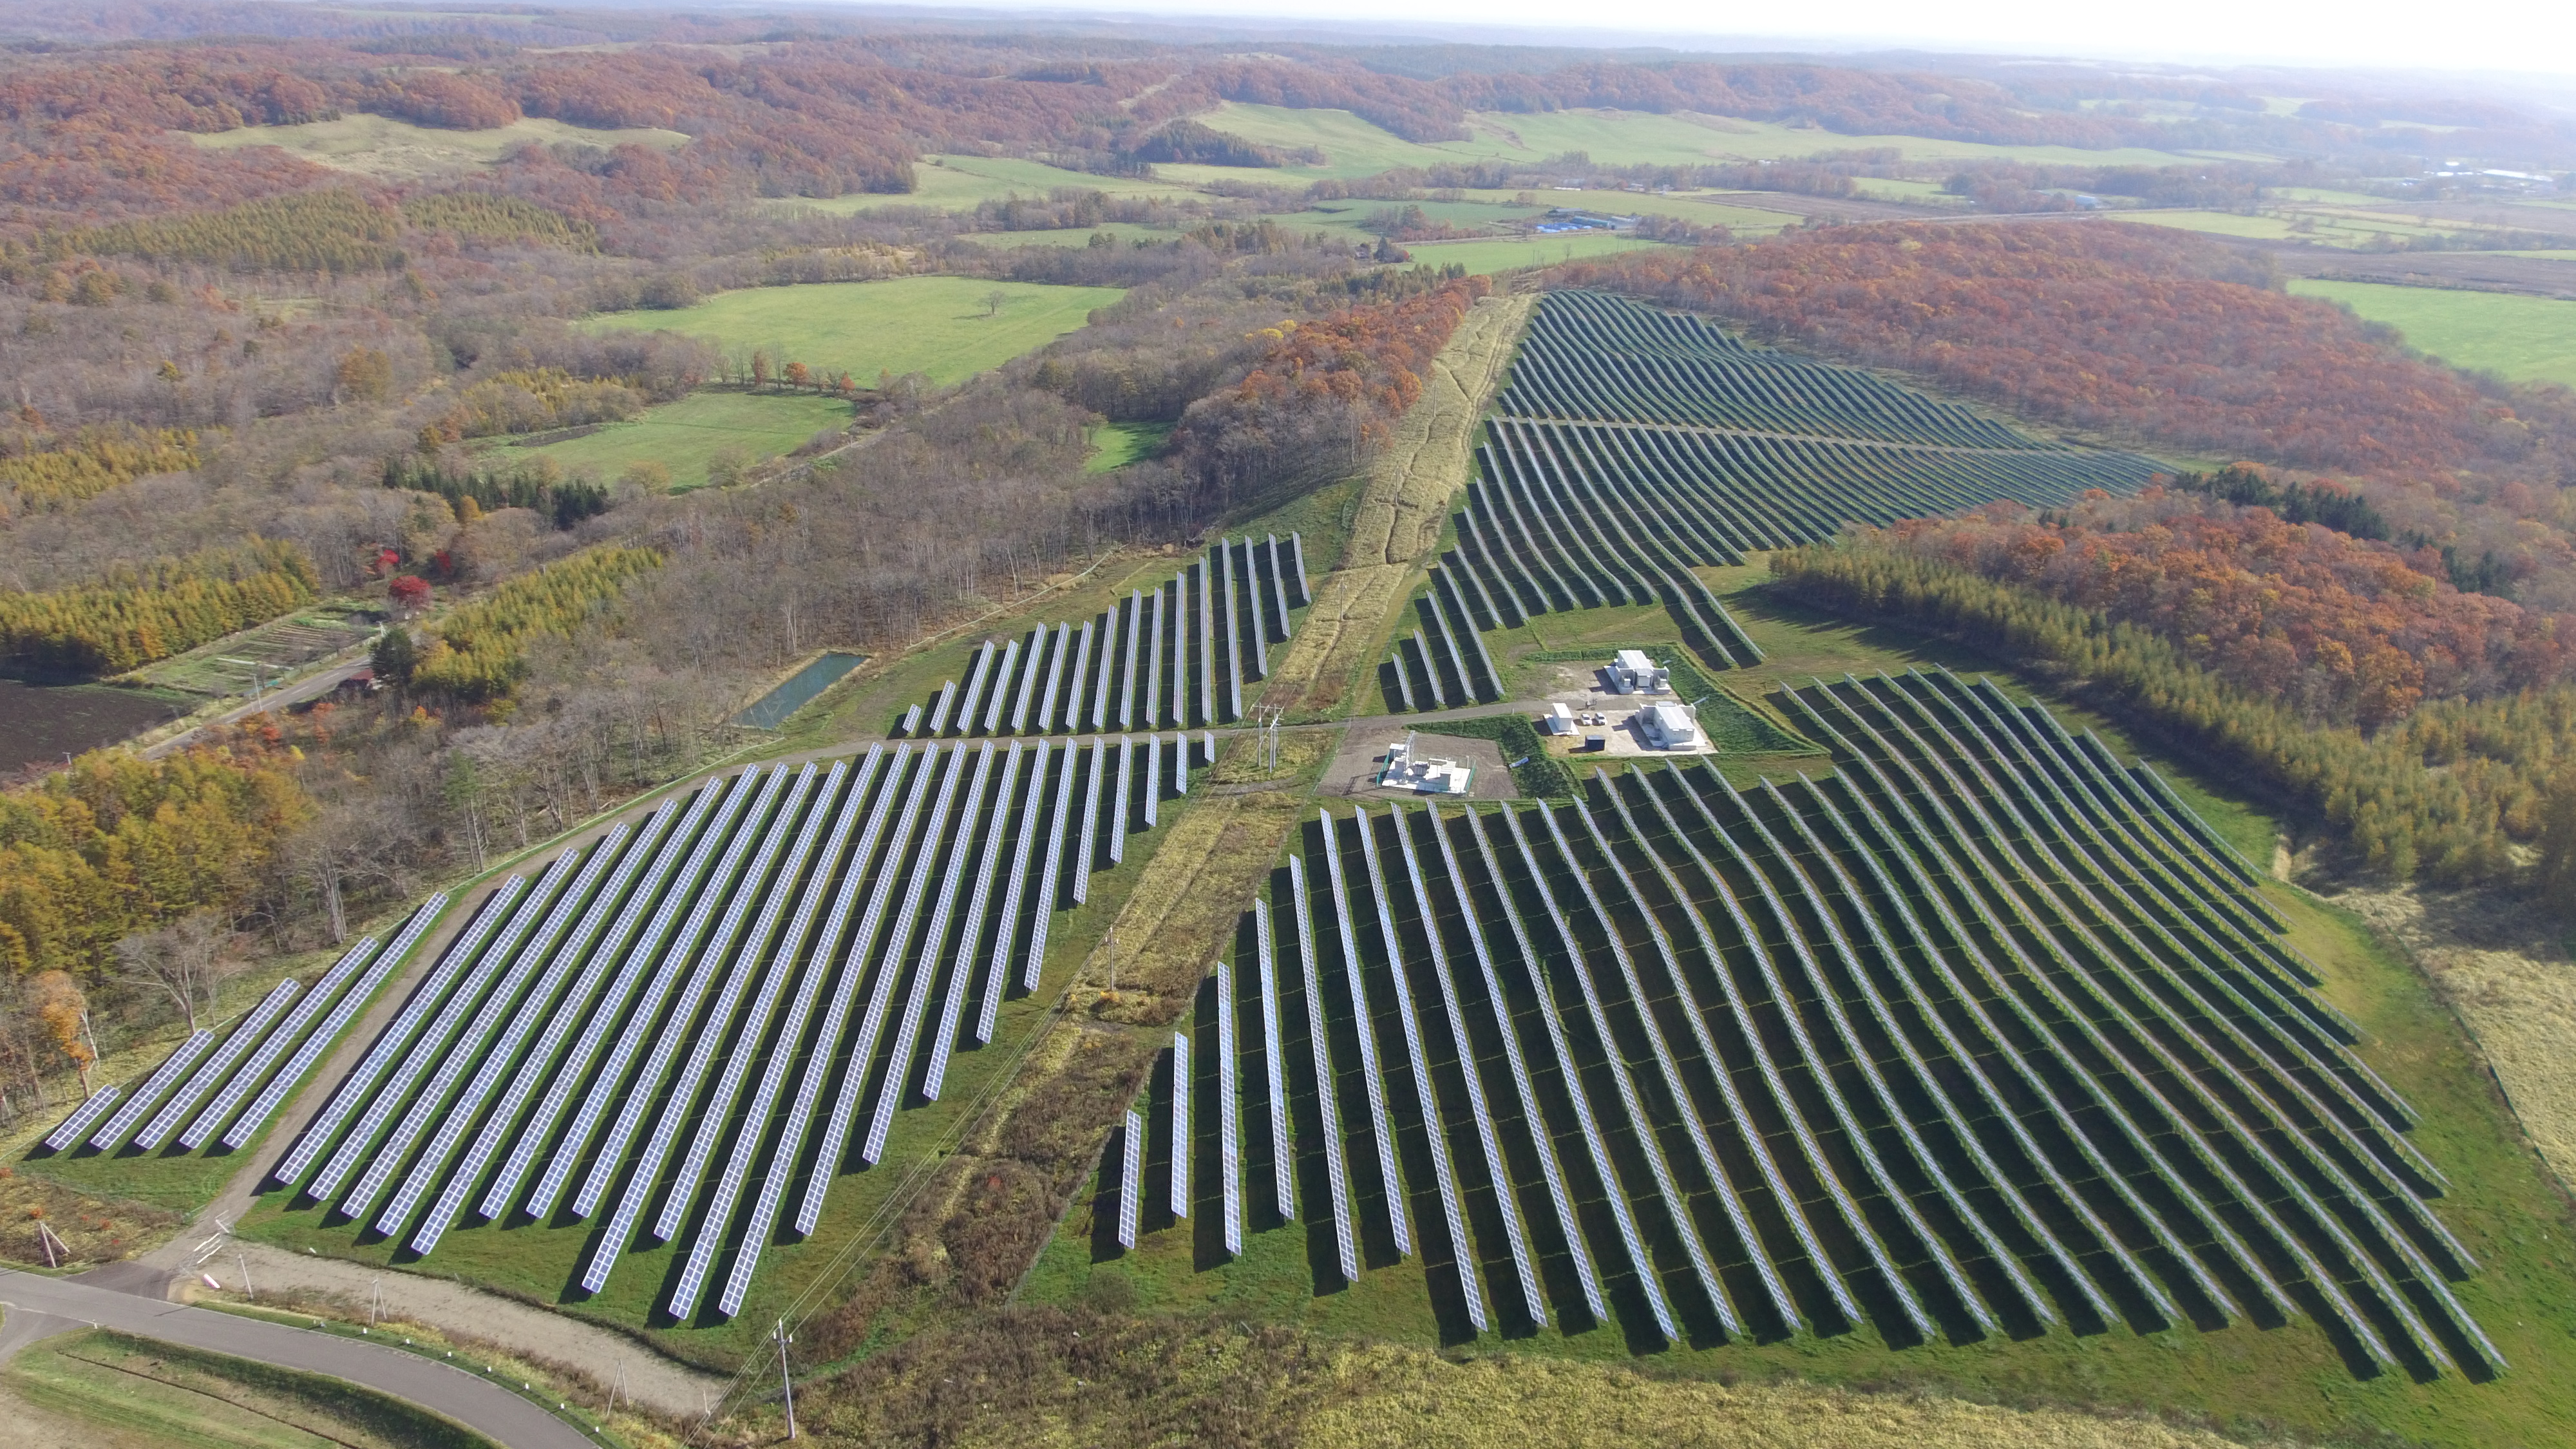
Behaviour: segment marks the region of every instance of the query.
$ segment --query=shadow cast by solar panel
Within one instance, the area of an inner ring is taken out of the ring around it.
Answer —
[[[1107,1136],[1096,1173],[1091,1212],[1090,1262],[1097,1264],[1124,1256],[1127,1251],[1118,1241],[1121,1187],[1124,1169],[1124,1126],[1112,1128]]]

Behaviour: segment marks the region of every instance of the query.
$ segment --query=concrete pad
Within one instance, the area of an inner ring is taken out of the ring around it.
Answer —
[[[1345,732],[1342,744],[1317,789],[1317,794],[1364,799],[1431,801],[1520,799],[1498,742],[1418,732],[1416,747],[1422,755],[1456,759],[1473,767],[1472,791],[1466,795],[1420,795],[1408,790],[1380,788],[1374,783],[1385,766],[1387,744],[1401,741],[1408,732],[1400,726],[1360,726]]]

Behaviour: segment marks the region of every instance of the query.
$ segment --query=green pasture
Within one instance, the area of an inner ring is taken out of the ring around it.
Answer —
[[[331,120],[283,126],[255,126],[208,134],[188,133],[186,140],[204,149],[224,150],[273,145],[309,163],[389,179],[411,179],[491,165],[520,144],[576,144],[606,149],[633,143],[667,150],[686,145],[692,139],[682,132],[657,128],[601,129],[576,126],[552,119],[526,118],[503,127],[469,131],[428,128],[382,116],[358,113]]]
[[[1126,1304],[1143,1313],[1169,1312],[1291,1324],[1327,1333],[1479,1354],[1506,1353],[1632,1363],[1658,1374],[1733,1382],[1739,1375],[1941,1393],[2014,1404],[2082,1404],[2113,1412],[2177,1416],[2250,1441],[2453,1446],[2540,1446],[2576,1442],[2576,1401],[2560,1388],[2576,1365],[2576,1229],[2567,1204],[2484,1073],[2473,1043],[2419,973],[2356,918],[2286,885],[2266,884],[2263,894],[2293,923],[2289,939],[2322,970],[2325,996],[2363,1027],[2361,1054],[2423,1117],[2412,1137],[2453,1183],[2434,1207],[2483,1267],[2454,1288],[2512,1366],[2498,1381],[2416,1381],[2401,1373],[2357,1380],[2328,1338],[2309,1322],[2074,1334],[2057,1327],[2036,1336],[1893,1347],[1869,1327],[1830,1336],[1804,1330],[1781,1340],[1657,1344],[1649,1324],[1640,1343],[1614,1326],[1551,1326],[1443,1343],[1439,1307],[1449,1298],[1444,1266],[1371,1257],[1357,1284],[1319,1283],[1310,1254],[1331,1252],[1329,1232],[1305,1220],[1282,1228],[1253,1212],[1239,1258],[1213,1248],[1213,1217],[1147,1232],[1133,1253],[1095,1252],[1095,1208],[1107,1183],[1089,1183],[1027,1280],[1022,1301]],[[1858,625],[1768,598],[1758,566],[1701,571],[1770,656],[1761,667],[1724,675],[1728,687],[1756,699],[1784,682],[1935,664],[1996,679],[2015,699],[2042,698],[2074,729],[2095,728],[2124,759],[2139,754],[2138,742],[2040,686],[1967,651],[1895,629]],[[2275,824],[2261,804],[2150,749],[2149,759],[2242,855],[2268,861]],[[1533,620],[1535,642],[1563,648],[1596,634],[1670,627],[1658,610],[1627,610],[1617,619],[1552,614]],[[1413,1202],[1418,1224],[1436,1223],[1437,1208]]]
[[[2343,304],[2364,318],[2396,327],[2411,346],[2462,368],[2494,372],[2513,381],[2558,383],[2576,387],[2576,301],[2502,293],[2295,278],[2288,285],[2293,293]]]
[[[1489,274],[1666,245],[1625,235],[1586,234],[1517,240],[1474,241],[1412,244],[1406,248],[1415,264],[1463,264],[1471,274]]]
[[[925,374],[937,385],[952,385],[1086,325],[1088,314],[1124,295],[1118,288],[1057,286],[952,276],[913,276],[873,282],[829,283],[744,289],[720,293],[686,309],[605,314],[581,324],[593,330],[663,330],[710,337],[730,351],[767,350],[775,362],[798,360],[816,368],[850,372],[863,385],[873,385],[881,374]],[[1001,296],[998,312],[988,311],[988,297]]]
[[[1088,439],[1094,451],[1085,463],[1086,472],[1107,472],[1159,452],[1174,428],[1170,423],[1140,422],[1107,422],[1094,427]]]
[[[486,451],[487,462],[506,467],[532,454],[554,461],[568,473],[583,473],[612,481],[634,462],[656,461],[668,468],[675,491],[705,485],[711,458],[729,448],[750,463],[789,452],[820,431],[848,426],[852,412],[847,402],[813,395],[700,392],[649,409],[638,418],[601,427],[584,435],[530,447],[504,444]]]
[[[1000,249],[1034,246],[1080,248],[1088,246],[1095,234],[1107,233],[1122,247],[1137,244],[1168,244],[1178,239],[1182,233],[1129,223],[1111,222],[1089,228],[963,233],[958,240]]]
[[[1193,197],[1194,190],[1162,181],[1070,171],[1023,159],[928,155],[915,162],[915,189],[908,193],[867,193],[824,199],[784,198],[767,203],[778,209],[808,208],[840,216],[892,206],[914,206],[966,211],[987,200],[1001,200],[1012,196],[1041,199],[1058,186],[1095,190],[1114,196]]]

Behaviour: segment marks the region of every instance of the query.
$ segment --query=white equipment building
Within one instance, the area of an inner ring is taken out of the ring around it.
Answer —
[[[1635,718],[1639,734],[1644,743],[1654,748],[1670,750],[1696,748],[1702,742],[1693,717],[1688,708],[1676,703],[1659,703],[1637,711]]]
[[[1417,756],[1416,735],[1409,734],[1404,741],[1391,743],[1387,749],[1385,766],[1376,783],[1382,788],[1408,789],[1418,794],[1441,794],[1466,795],[1471,789],[1472,766],[1453,759]]]
[[[1609,678],[1614,692],[1626,694],[1656,694],[1670,692],[1668,671],[1650,660],[1641,650],[1627,649],[1618,652],[1609,668]]]

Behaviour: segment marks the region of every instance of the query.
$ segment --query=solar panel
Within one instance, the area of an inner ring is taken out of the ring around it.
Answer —
[[[993,671],[991,691],[983,716],[980,734],[991,735],[998,731],[1014,691],[1015,677],[1022,648],[1021,640],[1015,638],[1010,640]]]
[[[1237,595],[1238,589],[1231,541],[1220,538],[1215,549],[1224,604],[1224,625],[1223,634],[1228,690],[1227,720],[1243,719],[1242,683],[1244,678],[1242,638]]]
[[[1290,626],[1282,556],[1275,534],[1268,536],[1267,573],[1272,592],[1273,613],[1276,632],[1269,642],[1284,642],[1289,636]]]
[[[1128,825],[1129,804],[1133,789],[1134,742],[1123,734],[1119,740],[1115,791],[1113,799],[1113,815],[1108,841],[1108,859],[1113,865],[1122,862]]]
[[[1231,965],[1220,961],[1215,964],[1215,988],[1218,1065],[1219,1151],[1222,1237],[1228,1254],[1241,1255],[1243,1220],[1239,1151],[1240,1103],[1237,1091],[1237,1049]]]
[[[525,889],[526,878],[513,875],[488,895],[477,913],[352,1072],[342,1082],[290,1152],[273,1171],[270,1179],[281,1184],[295,1183],[360,1104],[368,1101],[383,1073],[408,1046],[410,1037],[435,1009],[450,985],[499,927]],[[414,926],[421,922],[421,913],[415,913]]]
[[[447,905],[448,895],[438,891],[417,907],[396,939],[374,958],[363,979],[354,988],[342,994],[326,1018],[306,1039],[221,1137],[224,1147],[239,1150],[261,1129],[290,1092],[405,959],[412,946]],[[281,1172],[272,1172],[272,1180],[284,1180]]]
[[[924,709],[923,704],[917,703],[908,708],[895,732],[898,737],[910,738],[916,736],[920,731]]]
[[[1158,586],[1151,598],[1145,686],[1141,723],[1150,730],[1161,722],[1164,703],[1165,650],[1168,586]],[[1176,621],[1172,632],[1177,635]]]
[[[1141,1193],[1143,1124],[1135,1110],[1125,1112],[1122,1127],[1122,1174],[1116,1239],[1122,1248],[1132,1251],[1136,1244]]]
[[[1215,717],[1214,681],[1215,677],[1213,583],[1207,555],[1202,557],[1195,567],[1198,580],[1197,623],[1197,640],[1199,695],[1199,722],[1203,725],[1212,723]],[[1179,719],[1175,723],[1185,727],[1189,720]]]
[[[1317,1088],[1317,1103],[1327,1166],[1330,1214],[1334,1225],[1338,1266],[1345,1282],[1356,1283],[1359,1265],[1354,1236],[1347,1153],[1323,1012],[1320,970],[1313,939],[1311,909],[1302,856],[1292,852],[1288,861],[1308,1031]],[[1324,826],[1328,838],[1332,828],[1329,819]]]
[[[833,1106],[824,1121],[824,1136],[795,1221],[799,1234],[810,1234],[818,1219],[831,1182],[837,1175],[867,1079],[896,973],[888,966],[880,965]],[[861,924],[852,941],[844,997],[854,990],[876,956],[877,925],[914,846],[915,825],[930,781],[935,755],[925,755],[886,853]]]
[[[1141,590],[1131,590],[1125,627],[1125,652],[1120,677],[1120,697],[1117,724],[1121,730],[1132,728],[1136,717],[1136,696],[1139,684],[1137,665],[1139,649],[1144,633],[1144,604]],[[1104,720],[1098,727],[1105,729],[1108,723]]]
[[[1387,978],[1396,998],[1398,1018],[1433,1161],[1434,1181],[1440,1195],[1455,1269],[1471,1322],[1480,1332],[1490,1327],[1472,1244],[1467,1234],[1447,1137],[1438,1107],[1400,941],[1390,906],[1387,883],[1368,812],[1357,810],[1362,852],[1387,959]],[[1391,808],[1390,817],[1401,839],[1402,818]]]
[[[618,1114],[592,1153],[592,1166],[575,1195],[570,1209],[575,1217],[589,1217],[622,1161],[644,1112],[650,1109],[667,1057],[651,1057],[656,1064],[630,1084],[626,1079],[627,1066],[644,1050],[667,1009],[672,1023],[685,1023],[694,1016],[716,953],[698,952],[710,920],[720,909],[735,920],[744,907],[730,887],[744,859],[776,834],[761,827],[789,780],[784,770],[772,770],[746,810],[736,811],[749,792],[749,770],[702,850],[721,844],[724,853],[710,873],[700,878],[693,867],[675,887],[673,903],[689,901],[689,915],[661,948],[662,964],[617,1041],[527,1209],[532,1216],[545,1215],[595,1123],[612,1101],[619,1104]]]
[[[1293,1192],[1294,1150],[1288,1127],[1287,1090],[1283,1067],[1283,1036],[1271,916],[1267,899],[1255,898],[1258,985],[1263,1031],[1264,1088],[1268,1119],[1269,1140],[1274,1166],[1275,1207],[1282,1222],[1293,1222],[1296,1216]]]
[[[1057,671],[1070,661],[1072,671],[1061,694],[1057,693],[1053,669],[1048,684],[1048,702],[1042,709],[1037,725],[1039,734],[1051,733],[1059,716],[1067,733],[1080,728],[1087,701],[1084,691],[1094,636],[1094,621],[1085,621],[1067,647],[1060,647],[1054,666]]]
[[[532,1219],[548,1215],[593,1131],[614,1095],[624,1070],[685,965],[685,951],[669,950],[674,920],[684,908],[695,914],[713,909],[712,897],[692,892],[712,856],[726,848],[736,821],[753,798],[754,770],[729,785],[719,777],[700,790],[672,843],[688,851],[675,876],[661,864],[637,896],[657,898],[652,917],[633,937],[606,1006],[592,1015],[570,1055],[582,1071],[563,1073],[551,1087],[535,1118],[551,1126],[588,1073],[589,1089],[522,1209]],[[604,1060],[599,1046],[641,986],[643,995]],[[484,1216],[497,1218],[507,1199],[486,1198]],[[542,1136],[532,1122],[524,1147],[541,1152]]]
[[[148,1150],[157,1148],[259,1042],[301,989],[291,978],[279,981],[240,1021],[215,1052],[187,1080],[135,1138],[135,1145]]]
[[[370,935],[353,944],[302,996],[287,1017],[229,1079],[213,1100],[180,1135],[181,1146],[194,1150],[202,1144],[263,1079],[265,1073],[298,1042],[316,1017],[327,1009],[380,943]]]
[[[1010,718],[1010,734],[1025,734],[1033,705],[1044,715],[1052,713],[1052,697],[1063,660],[1064,645],[1069,637],[1070,624],[1056,626],[1051,636],[1049,625],[1041,623],[1036,628],[1029,654],[1023,686]],[[1048,664],[1040,684],[1042,660]],[[1051,652],[1048,647],[1051,637],[1055,645]]]
[[[553,931],[575,902],[564,881],[585,855],[575,848],[560,854],[423,1036],[415,1051],[394,1069],[358,1131],[333,1160],[367,1154],[365,1170],[341,1201],[340,1210],[354,1218],[364,1216],[400,1165],[412,1144],[441,1111],[444,1097],[468,1066],[484,1065],[487,1034],[508,1009],[543,952],[527,950],[540,919]],[[412,1089],[435,1067],[428,1089],[412,1099]],[[379,1145],[373,1139],[389,1118],[394,1126]],[[598,867],[600,852],[590,852],[585,877]],[[397,1119],[392,1112],[410,1099]]]
[[[549,893],[544,882],[525,893],[526,879],[515,876],[505,888],[516,900],[509,914],[478,939],[473,961],[438,1000],[415,998],[421,1017],[402,1038],[397,1057],[392,1057],[366,1093],[366,1110],[304,1189],[316,1201],[335,1199],[345,1178],[363,1160],[412,1087],[444,1048],[458,1021],[482,996],[482,988],[499,968],[504,949],[495,949],[495,941],[532,926]],[[573,854],[566,851],[545,874],[555,874]]]
[[[727,1034],[726,1029],[750,977],[734,950],[746,912],[765,897],[769,871],[796,825],[814,770],[808,762],[789,789],[750,864],[729,889],[730,904],[635,1083],[618,1125],[625,1129],[659,1098],[661,1108],[627,1179],[627,1185],[600,1236],[581,1280],[588,1292],[599,1292],[627,1243],[695,1101],[704,1073]],[[605,1148],[596,1161],[593,1178],[604,1188],[624,1152]],[[721,972],[726,978],[714,1005],[699,1023],[697,1006],[713,976]],[[683,1045],[692,1047],[676,1078],[663,1085]]]
[[[111,1151],[120,1146],[147,1112],[213,1048],[218,1034],[201,1028],[193,1032],[156,1067],[143,1083],[89,1140],[89,1146],[100,1151]],[[85,1121],[79,1111],[47,1137],[47,1145],[59,1151],[79,1140],[79,1131],[99,1114],[93,1111]],[[63,1143],[54,1142],[55,1136],[65,1136]],[[90,1101],[97,1102],[102,1094],[94,1094]]]
[[[761,1187],[751,1196],[752,1209],[736,1259],[718,1299],[718,1309],[729,1317],[740,1307],[796,1167],[821,1089],[830,1072],[863,962],[854,955],[842,958],[826,1000],[830,1003],[807,1056],[777,1146],[766,1156]],[[808,1005],[839,951],[860,892],[867,881],[895,788],[895,777],[889,774],[885,789],[877,794],[842,871],[841,882],[812,951],[802,1009]],[[797,1034],[793,1029],[781,1031],[781,1047],[772,1054],[772,1071],[785,1069],[794,1059],[784,1046]],[[852,808],[868,793],[865,774],[849,796]]]
[[[116,1085],[109,1085],[92,1094],[45,1137],[44,1142],[49,1150],[61,1152],[78,1140],[80,1133],[108,1111],[121,1094],[122,1088]]]
[[[1061,898],[1060,863],[1067,840],[1067,827],[1080,764],[1078,746],[1069,742],[1064,748],[1060,782],[1056,788],[1056,801],[1042,868],[1037,879],[1038,892],[1033,915],[1030,941],[1023,959],[1021,983],[1023,991],[1035,991],[1042,970],[1051,920]],[[1005,910],[1005,923],[1015,929],[1018,913],[1015,900]],[[1035,790],[1045,778],[1043,757],[1037,782],[1032,784],[1032,821],[1034,817]],[[997,958],[997,968],[1006,957]]]
[[[975,974],[973,969],[986,899],[1010,822],[1008,814],[1019,765],[1020,742],[1013,740],[998,797],[988,806],[984,805],[985,775],[992,756],[979,762],[954,859],[961,862],[967,853],[967,841],[981,821],[987,842],[975,872],[967,916],[960,927],[950,979],[925,1070],[922,1092],[925,1101],[936,1101],[956,1036],[966,991]],[[933,951],[946,934],[946,919],[957,884],[947,884],[927,937]]]
[[[1103,737],[1095,737],[1086,781],[1087,793],[1080,839],[1076,842],[1077,852],[1072,868],[1072,898],[1077,905],[1087,902],[1088,880],[1098,858],[1101,811],[1108,776],[1107,761],[1108,741]]]
[[[806,879],[786,928],[773,942],[768,939],[773,906],[784,901],[823,832],[825,808],[845,768],[837,765],[797,844],[770,891],[762,925],[755,928],[738,960],[748,962],[765,951],[769,963],[725,1066],[699,1118],[699,1130],[667,1196],[654,1232],[665,1241],[676,1240],[715,1142],[733,1117],[733,1105],[768,1034],[769,1021],[787,984],[800,976],[797,967],[805,936],[830,887],[833,861],[858,803],[853,796],[831,826],[832,844]],[[675,1317],[693,1312],[707,1271],[730,1223],[751,1158],[764,1138],[770,1110],[795,1056],[820,971],[806,972],[768,1055],[768,1062],[717,1183],[668,1305]]]
[[[1174,1218],[1188,1218],[1191,1203],[1190,1182],[1190,1095],[1191,1089],[1189,1041],[1185,1033],[1175,1032],[1172,1039],[1172,1124],[1170,1144],[1169,1206]]]
[[[1400,1255],[1411,1256],[1410,1234],[1402,1187],[1397,1171],[1390,1118],[1387,1111],[1372,1018],[1352,924],[1354,916],[1348,901],[1348,888],[1338,849],[1336,824],[1328,809],[1321,820],[1330,910],[1336,924],[1362,1064],[1362,1075],[1393,1240]],[[1326,1040],[1320,998],[1309,994],[1310,1025],[1318,1044]],[[1365,812],[1355,812],[1363,835],[1366,830]]]
[[[552,1083],[533,1116],[518,1126],[510,1150],[478,1209],[484,1219],[499,1220],[577,1087],[594,1065],[608,1026],[642,978],[643,958],[625,951],[641,919],[657,899],[660,887],[688,852],[695,827],[712,801],[702,790],[684,812],[679,800],[666,801],[643,822],[633,847],[574,935],[583,970],[557,1010],[549,1013],[545,1031],[528,1055],[473,1148],[475,1172],[461,1172],[458,1178],[469,1183],[517,1119],[518,1111],[542,1079]],[[593,920],[607,907],[622,900],[615,921],[600,935]],[[583,1032],[570,1057],[562,1057],[563,1042],[577,1024]],[[457,1205],[443,1202],[432,1221],[453,1215]]]
[[[982,935],[991,888],[1000,869],[1000,853],[1006,841],[1013,847],[1002,914],[985,960],[984,985],[974,1039],[980,1044],[990,1042],[998,1008],[1007,985],[1006,966],[1016,934],[1017,918],[1046,782],[1050,743],[1038,740],[1034,745],[1035,773],[1028,786],[1016,830],[1008,829],[1004,817],[1017,793],[1025,763],[1019,742],[1014,741],[994,808],[994,822],[961,938],[961,974],[966,971]],[[926,1097],[936,1101],[942,1083],[949,1048],[944,1044],[935,1054],[923,1088]]]
[[[1156,826],[1161,785],[1161,743],[1159,734],[1147,735],[1142,805],[1144,825],[1149,831]]]
[[[1099,616],[1102,624],[1102,637],[1096,666],[1097,680],[1087,720],[1081,727],[1098,730],[1107,728],[1113,679],[1120,672],[1114,667],[1118,660],[1120,606],[1115,604]],[[1068,721],[1066,728],[1070,731],[1078,727],[1076,722]]]
[[[1423,930],[1451,1039],[1469,1097],[1469,1114],[1474,1124],[1527,1309],[1533,1323],[1544,1325],[1548,1320],[1506,1163],[1493,1130],[1494,1115],[1485,1091],[1457,988],[1404,811],[1391,809],[1400,850],[1415,897],[1423,913]],[[1426,811],[1454,889],[1457,881],[1457,863],[1444,832],[1435,806]],[[1470,939],[1481,966],[1485,960],[1484,944],[1470,910],[1463,912],[1469,924]],[[1514,1077],[1523,1102],[1532,1100],[1524,1075]],[[1516,1045],[1507,1047],[1507,1060],[1516,1071],[1520,1064]],[[1494,982],[1487,966],[1487,982]]]
[[[442,1162],[517,1053],[517,1043],[541,1018],[546,1029],[517,1070],[462,1158],[447,1172],[438,1198],[413,1234],[411,1250],[426,1255],[452,1222],[541,1077],[549,1074],[557,1048],[575,1023],[585,1016],[614,951],[593,951],[603,922],[644,867],[678,805],[666,801],[637,830],[631,847],[619,855],[614,875],[597,891],[578,923],[561,940],[543,977],[500,1032],[484,1067],[452,1108],[438,1138],[414,1170],[415,1179]],[[606,859],[629,828],[619,824],[594,859]],[[515,1184],[515,1173],[508,1184],[494,1183],[495,1217]],[[383,1231],[394,1232],[408,1209],[388,1210]],[[638,898],[620,912],[620,921],[629,921],[644,903]],[[576,1079],[587,1063],[582,1061],[560,1075]],[[578,881],[567,899],[580,897],[585,884]],[[523,1171],[527,1157],[513,1152]],[[565,986],[576,966],[581,974]]]
[[[872,1165],[880,1159],[891,1120],[906,1094],[911,1062],[942,956],[948,913],[963,871],[964,856],[972,835],[971,824],[951,832],[947,825],[957,781],[956,757],[952,757],[952,767],[932,816],[915,875],[887,950],[887,970],[894,971],[908,955],[913,961],[913,984],[899,1018],[885,1076],[860,1153],[862,1162]],[[910,929],[928,877],[943,854],[946,862],[931,918],[918,946],[910,946]],[[988,743],[976,768],[975,789],[981,791],[992,759]],[[970,817],[975,796],[969,793]]]
[[[960,735],[972,733],[976,728],[984,690],[996,656],[996,646],[988,640],[977,650],[952,728]]]
[[[1292,587],[1291,594],[1298,606],[1311,606],[1312,600],[1306,564],[1303,555],[1301,533],[1292,532],[1290,543],[1290,572]]]

